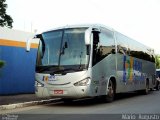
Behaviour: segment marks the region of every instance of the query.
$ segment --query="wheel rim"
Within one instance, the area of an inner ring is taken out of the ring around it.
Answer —
[[[114,94],[113,84],[112,81],[109,81],[108,90],[108,96],[109,98],[113,98]]]

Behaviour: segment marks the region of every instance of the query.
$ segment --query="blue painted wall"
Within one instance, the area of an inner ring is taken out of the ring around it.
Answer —
[[[0,46],[0,60],[4,60],[6,63],[4,67],[2,68],[0,68],[0,95],[16,94],[25,93],[34,93],[34,78],[36,59],[37,49],[31,49],[31,51],[26,53],[25,48],[18,47]]]

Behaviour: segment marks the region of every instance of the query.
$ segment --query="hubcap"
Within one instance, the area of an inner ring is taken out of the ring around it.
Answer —
[[[108,97],[113,97],[114,92],[112,82],[110,80],[108,88]]]

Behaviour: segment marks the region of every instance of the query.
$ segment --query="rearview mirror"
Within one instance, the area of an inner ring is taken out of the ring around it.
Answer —
[[[91,41],[91,29],[87,29],[85,33],[85,43],[86,45],[90,45],[91,43],[90,39]]]
[[[29,52],[30,51],[31,43],[31,39],[28,39],[26,42],[26,52]]]
[[[32,47],[32,42],[34,44],[38,44],[38,43],[40,39],[38,38],[34,38],[36,37],[28,39],[27,38],[26,45],[26,52],[29,52]]]

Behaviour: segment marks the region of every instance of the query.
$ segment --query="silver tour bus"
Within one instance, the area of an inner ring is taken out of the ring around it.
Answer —
[[[115,94],[118,93],[133,91],[139,91],[145,94],[148,94],[149,90],[153,88],[155,84],[155,64],[154,51],[150,48],[110,28],[102,25],[77,25],[75,26],[67,26],[44,32],[42,34],[38,34],[32,39],[39,39],[39,45],[37,54],[35,80],[35,92],[38,97],[51,97],[62,98],[65,100],[71,100],[79,98],[100,97],[105,100],[109,102],[113,101]],[[30,41],[27,41],[27,49],[29,52]]]

